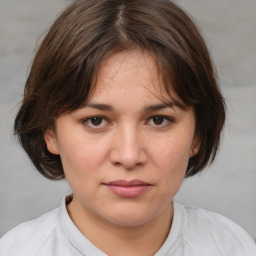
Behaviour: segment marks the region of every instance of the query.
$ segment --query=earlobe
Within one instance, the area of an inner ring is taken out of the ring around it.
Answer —
[[[193,141],[190,154],[190,158],[193,157],[198,154],[200,147],[200,140],[197,138],[196,137]]]
[[[45,132],[44,137],[45,141],[47,146],[47,148],[50,153],[58,155],[59,153],[58,147],[57,145],[55,133],[53,129],[49,129]]]
[[[190,158],[194,157],[196,154],[197,156],[197,154],[199,150],[195,145],[194,147],[192,147],[190,154]]]

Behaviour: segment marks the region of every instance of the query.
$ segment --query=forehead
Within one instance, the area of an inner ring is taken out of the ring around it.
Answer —
[[[164,101],[170,101],[170,94],[172,99],[173,100],[178,101],[179,100],[169,80],[168,82],[169,85],[167,94],[166,87],[164,87],[162,78],[159,73],[154,56],[145,51],[135,50],[130,50],[128,51],[120,52],[112,55],[103,62],[99,69],[93,91],[90,99],[105,99],[114,95],[119,94],[124,96],[128,94],[139,95],[149,98],[158,98]]]
[[[146,82],[152,81],[152,83],[159,83],[154,60],[153,60],[152,56],[147,53],[136,50],[131,51],[126,51],[114,54],[105,60],[102,64],[99,70],[97,82],[96,86],[101,87],[103,82],[109,82],[121,80],[125,81],[129,80],[129,81],[133,80],[136,84],[140,84],[145,86]]]

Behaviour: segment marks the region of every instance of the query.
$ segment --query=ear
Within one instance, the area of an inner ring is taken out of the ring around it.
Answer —
[[[201,142],[198,136],[195,136],[192,143],[190,154],[190,158],[191,158],[198,154],[200,148]]]
[[[44,139],[46,143],[48,151],[53,154],[57,155],[59,154],[58,145],[57,146],[55,131],[53,129],[49,129],[45,132],[44,137]]]

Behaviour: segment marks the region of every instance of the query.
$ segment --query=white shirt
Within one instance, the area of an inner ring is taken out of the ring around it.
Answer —
[[[254,242],[244,230],[230,220],[218,214],[207,211],[199,208],[186,207],[174,200],[173,204],[174,208],[174,216],[171,229],[167,238],[163,245],[154,256],[250,256],[256,256],[256,246]],[[89,240],[88,241],[76,227],[70,218],[67,211],[64,198],[60,207],[34,220],[21,224],[9,232],[0,239],[0,256],[107,256],[97,248]]]

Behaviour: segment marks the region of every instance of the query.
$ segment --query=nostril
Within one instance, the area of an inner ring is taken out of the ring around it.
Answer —
[[[132,170],[139,167],[143,166],[145,163],[145,161],[137,157],[133,159],[125,159],[125,158],[117,160],[118,161],[112,161],[112,163],[114,166],[121,167],[127,170]]]

